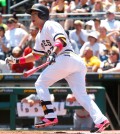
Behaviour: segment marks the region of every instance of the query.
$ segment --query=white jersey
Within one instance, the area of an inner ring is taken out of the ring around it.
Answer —
[[[43,27],[42,31],[38,32],[36,39],[36,41],[33,52],[35,53],[39,53],[39,54],[43,55],[47,53],[47,55],[50,55],[52,52],[54,47],[55,41],[57,38],[62,37],[66,39],[66,44],[68,44],[64,47],[63,48],[60,52],[59,54],[65,51],[65,50],[69,50],[68,49],[73,51],[67,35],[64,30],[62,26],[57,23],[58,22],[47,20],[49,21],[46,21]]]

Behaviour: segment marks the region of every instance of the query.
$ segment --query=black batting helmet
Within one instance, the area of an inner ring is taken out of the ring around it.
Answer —
[[[47,7],[41,4],[37,3],[38,4],[34,4],[31,8],[32,9],[29,9],[27,13],[30,14],[31,14],[32,11],[38,11],[38,16],[40,19],[47,20],[49,19],[49,11]]]

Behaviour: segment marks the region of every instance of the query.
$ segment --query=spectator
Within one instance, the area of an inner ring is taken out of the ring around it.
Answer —
[[[53,0],[55,1],[52,1],[51,5],[51,9],[57,5],[58,1],[57,0]]]
[[[115,0],[108,0],[108,3],[112,4],[107,8],[110,9],[111,9],[115,11],[116,13],[116,7]]]
[[[116,38],[116,42],[117,46],[119,49],[120,52],[120,36],[119,34]]]
[[[78,8],[79,8],[80,4],[80,0],[71,0],[69,4],[69,12],[71,12]]]
[[[0,0],[0,6],[2,9],[1,10],[3,14],[6,14],[7,2],[6,0]]]
[[[66,30],[66,32],[70,41],[71,44],[73,49],[76,54],[79,54],[79,49],[77,43],[74,41],[76,40],[70,39],[69,34],[70,33],[69,30]]]
[[[33,23],[31,23],[29,29],[30,34],[29,35],[28,40],[26,44],[26,46],[23,51],[22,53],[22,49],[18,47],[16,47],[14,48],[12,54],[13,52],[13,56],[17,58],[18,57],[22,55],[25,56],[32,52],[32,51],[35,41],[36,36],[39,30],[38,28],[33,25]],[[35,63],[30,62],[32,63],[27,63],[22,65],[18,64],[12,66],[12,71],[17,73],[21,73],[25,71],[25,70],[29,70],[29,69],[33,68],[34,64]]]
[[[90,47],[93,51],[93,55],[99,57],[102,50],[105,49],[105,46],[102,44],[98,42],[98,33],[94,31],[90,33],[89,33],[88,37],[88,41],[84,43],[80,50],[80,56],[83,57],[84,51],[86,47]]]
[[[111,44],[112,47],[115,47],[113,46],[118,47],[117,44],[117,40],[116,39],[120,34],[119,30],[118,30],[108,33],[108,37],[109,37],[112,43],[111,42],[112,46]]]
[[[110,1],[112,0],[102,0],[102,1],[105,11],[109,10],[111,7],[115,10],[115,5],[114,0]]]
[[[90,2],[88,5],[88,0],[73,0],[75,1],[72,0],[69,5],[68,9],[68,13],[72,13],[75,15],[69,15],[67,20],[65,22],[65,30],[70,30],[74,28],[74,24],[73,21],[74,23],[73,18],[75,20],[79,18],[80,17],[87,17],[91,16],[86,13],[89,13],[91,10],[91,6],[89,6]],[[80,13],[80,15],[76,15],[73,13]],[[94,0],[91,2],[93,3]]]
[[[102,72],[107,73],[116,72],[120,72],[120,54],[119,56],[119,60],[116,66],[110,69],[104,71],[100,70],[97,71],[101,73]],[[120,53],[120,34],[116,39],[116,42]],[[114,47],[114,49],[115,49],[115,48]],[[119,54],[119,53],[118,52],[118,54]],[[115,56],[115,55],[114,54],[114,56]]]
[[[115,19],[115,11],[111,9],[109,9],[106,13],[106,19],[105,20],[101,20],[101,26],[105,26],[108,32],[111,32],[115,30],[119,30],[120,28],[120,21],[116,20]]]
[[[108,51],[112,49],[112,42],[108,34],[107,33],[107,28],[106,30],[105,26],[100,26],[99,29],[99,35],[98,42],[104,45],[102,45],[103,47],[103,48],[100,54],[100,57],[99,57],[101,61],[107,60],[108,58]]]
[[[99,29],[101,24],[101,19],[99,18],[94,18],[93,20],[94,24],[93,25],[93,29],[94,31],[98,31],[99,33]]]
[[[96,0],[88,0],[88,4],[90,7],[90,9],[93,9],[94,3],[95,5]]]
[[[39,3],[44,5],[47,6],[47,0],[38,0]]]
[[[6,61],[2,60],[0,60],[0,73],[11,73],[11,70],[8,64],[6,64]]]
[[[23,73],[25,71],[29,70],[33,68],[34,64],[33,62],[28,62],[30,63],[21,64],[17,63],[12,65],[11,68],[12,72],[15,73]],[[19,47],[14,47],[12,51],[12,53],[13,57],[18,58],[21,56],[22,56],[23,52],[23,50]]]
[[[88,34],[93,31],[94,23],[92,20],[90,20],[86,22],[84,26],[84,31],[85,29],[88,33]]]
[[[18,46],[22,48],[23,46],[23,44],[24,46],[28,38],[28,33],[24,30],[21,28],[16,28],[16,25],[17,21],[13,18],[9,18],[7,21],[8,30],[5,32],[5,36],[9,44],[10,44],[11,48],[13,48],[17,46]]]
[[[104,11],[103,5],[101,0],[97,0],[93,6],[92,10],[91,11],[93,17],[104,17],[104,14],[101,13],[104,13],[105,9]],[[100,14],[99,15],[99,13],[100,13]]]
[[[3,17],[1,12],[0,15],[0,26],[2,26],[6,29],[4,30],[7,30],[7,26],[4,22],[3,24]]]
[[[50,4],[49,4],[47,0],[38,0],[39,3],[48,7],[49,11],[51,12]]]
[[[87,35],[88,37],[87,31],[83,29],[84,22],[83,24],[83,22],[79,20],[75,20],[74,23],[74,25],[75,29],[71,30],[70,33],[70,40],[74,40],[78,45],[79,50],[80,49],[84,43],[85,42],[87,41]]]
[[[0,26],[0,59],[5,60],[6,56],[6,54],[10,51],[10,47],[6,39],[5,34],[5,30],[3,26]]]
[[[37,27],[32,24],[34,23],[31,23],[29,29],[29,36],[27,41],[27,45],[25,45],[32,49],[34,45],[37,33],[39,32],[39,28],[37,28]],[[31,51],[31,50],[30,49],[30,51]],[[27,52],[27,54],[28,54],[28,53]]]
[[[58,0],[57,2],[57,6],[56,4],[55,6],[51,8],[51,14],[56,14],[57,12],[57,15],[51,15],[51,19],[54,19],[62,25],[64,29],[64,26],[67,15],[65,15],[66,12],[67,14],[68,5],[65,4],[64,0]],[[59,16],[59,13],[64,13],[64,14],[60,14]]]
[[[110,70],[112,70],[113,68],[113,70],[120,64],[119,61],[119,51],[117,48],[115,49],[110,50],[108,59],[102,62],[101,61],[100,69],[99,67],[98,72],[110,72]]]
[[[16,28],[21,28],[25,30],[27,30],[26,26],[19,22],[18,18],[16,14],[16,12],[14,12],[13,15],[13,17],[16,21]]]
[[[116,8],[116,12],[120,12],[120,1],[119,0],[115,0]]]
[[[106,49],[104,50],[103,51],[100,55],[100,60],[103,61],[108,59],[108,52],[110,52]]]
[[[106,46],[107,50],[110,50],[112,47],[112,42],[109,37],[107,33],[107,31],[106,26],[100,26],[99,31],[99,35],[100,33],[99,38],[100,39],[98,39],[100,43],[104,44]]]
[[[84,108],[79,108],[81,109],[75,109],[73,117],[74,127],[72,127],[76,130],[91,130],[93,126],[93,121],[89,114]],[[68,94],[66,100],[67,101],[71,103],[75,102],[76,100],[76,99],[73,94]],[[96,98],[92,95],[89,95],[91,98],[92,99],[94,100]]]
[[[88,4],[88,0],[80,0],[80,6],[79,6],[71,12],[74,13],[81,13],[83,14],[76,16],[79,17],[89,17],[91,16],[87,14],[91,12],[91,8]]]
[[[87,68],[87,72],[97,72],[97,71],[100,66],[101,61],[100,60],[99,58],[93,55],[93,51],[90,47],[86,47],[84,51],[83,57],[83,61],[85,62]]]
[[[65,30],[72,30],[74,27],[74,22],[73,17],[74,19],[75,15],[68,15],[65,22]],[[67,11],[68,13],[72,13],[75,9],[79,8],[80,4],[80,1],[78,0],[73,0],[75,1],[71,0],[68,7]]]

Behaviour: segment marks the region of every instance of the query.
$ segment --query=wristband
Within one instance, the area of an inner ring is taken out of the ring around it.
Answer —
[[[37,60],[41,57],[39,55],[34,55],[35,59]]]
[[[16,64],[18,59],[18,63],[22,64],[26,63],[25,58],[23,57],[19,58],[16,60]]]
[[[53,45],[59,47],[61,51],[63,48],[63,44],[61,42],[57,42]]]

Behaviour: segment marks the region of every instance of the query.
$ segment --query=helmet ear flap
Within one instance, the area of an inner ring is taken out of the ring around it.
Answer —
[[[40,12],[39,11],[38,16],[41,20],[43,18],[40,16],[42,16]]]
[[[39,11],[38,16],[40,19],[46,20],[50,17],[47,16],[43,13],[40,12]]]

